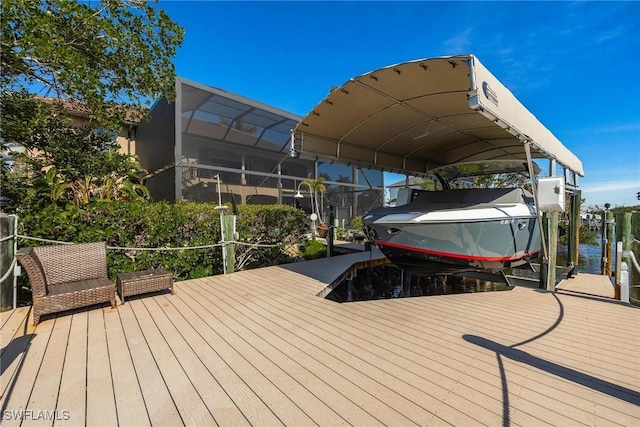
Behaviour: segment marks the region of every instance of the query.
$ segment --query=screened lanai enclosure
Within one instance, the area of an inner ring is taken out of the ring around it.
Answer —
[[[142,165],[149,173],[146,183],[154,200],[185,200],[209,202],[218,200],[217,184],[219,175],[221,186],[221,198],[224,203],[234,199],[237,204],[283,204],[299,206],[311,212],[310,186],[302,184],[303,180],[323,177],[325,189],[322,202],[324,207],[334,206],[337,218],[349,221],[354,217],[383,204],[383,173],[379,170],[360,168],[308,151],[296,157],[290,157],[290,134],[302,117],[221,89],[203,85],[179,78],[176,82],[176,101],[172,104],[161,98],[152,108],[150,121],[138,127],[136,138],[136,152]],[[299,189],[304,199],[293,198]]]

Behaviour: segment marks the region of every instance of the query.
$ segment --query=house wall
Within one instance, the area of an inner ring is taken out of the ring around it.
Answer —
[[[139,158],[141,166],[147,170],[149,175],[144,183],[150,191],[154,200],[175,200],[175,169],[174,164],[175,154],[175,104],[167,102],[166,98],[162,98],[155,104],[150,113],[150,119],[138,126],[136,134],[135,153]]]

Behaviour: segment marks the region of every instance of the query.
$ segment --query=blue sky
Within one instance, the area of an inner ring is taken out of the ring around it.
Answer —
[[[586,176],[578,181],[587,204],[638,205],[635,193],[640,192],[640,32],[637,28],[640,6],[637,2],[267,2],[161,1],[160,6],[186,30],[185,40],[175,59],[177,75],[205,84],[222,88],[303,116],[325,97],[332,85],[341,85],[350,78],[392,64],[427,57],[472,53],[566,146],[582,160]]]

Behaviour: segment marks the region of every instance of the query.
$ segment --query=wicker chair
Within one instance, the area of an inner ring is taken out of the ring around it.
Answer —
[[[32,292],[34,316],[34,326],[38,324],[42,315],[107,302],[111,303],[112,308],[116,307],[114,284],[108,279],[106,257],[106,244],[102,243],[84,243],[80,244],[47,246],[32,248],[22,248],[16,253],[16,257],[27,273],[31,284]]]

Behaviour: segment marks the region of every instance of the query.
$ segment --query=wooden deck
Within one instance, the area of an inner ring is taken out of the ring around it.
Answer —
[[[367,253],[176,283],[176,295],[158,294],[129,300],[116,308],[96,308],[44,319],[35,330],[31,326],[27,307],[0,314],[1,351],[0,402],[3,427],[21,424],[18,411],[22,411],[23,425],[286,425],[302,426],[313,425],[562,425],[640,425],[640,310],[578,290],[551,292],[522,288],[501,292],[424,297],[339,304],[315,296],[349,264],[375,256]],[[598,277],[580,274],[577,279],[590,283]]]

